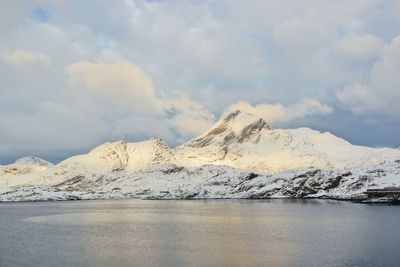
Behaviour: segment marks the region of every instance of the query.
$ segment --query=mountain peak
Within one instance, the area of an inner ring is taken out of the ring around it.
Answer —
[[[14,165],[31,166],[35,165],[38,166],[52,166],[53,164],[49,162],[39,158],[38,157],[28,156],[29,157],[24,157],[19,159],[15,161]]]
[[[236,110],[232,112],[227,114],[228,115],[223,116],[222,119],[223,121],[228,122],[232,120],[236,117],[240,115],[241,112],[242,114],[242,111],[240,110]]]
[[[264,128],[268,130],[272,129],[271,125],[259,116],[255,114],[246,112],[240,110],[236,110],[224,116],[223,117],[216,125],[217,127],[222,124],[232,128],[233,131],[238,134],[242,132],[246,128],[250,127],[251,128],[259,128],[260,130]]]
[[[249,141],[255,138],[253,141],[258,140],[259,135],[262,130],[272,130],[271,126],[267,122],[257,115],[250,113],[244,112],[240,110],[235,110],[235,111],[228,113],[224,116],[207,132],[201,136],[189,142],[188,146],[205,146],[211,143],[217,143],[220,145],[226,145],[235,142],[240,142]]]

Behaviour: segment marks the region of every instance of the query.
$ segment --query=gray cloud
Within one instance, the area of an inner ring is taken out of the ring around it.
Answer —
[[[356,113],[378,113],[387,115],[392,117],[399,118],[400,110],[400,77],[398,73],[400,66],[400,36],[395,38],[394,38],[392,42],[386,46],[382,55],[374,64],[370,72],[366,75],[365,79],[345,86],[342,90],[338,91],[337,95],[338,99],[350,109]]]

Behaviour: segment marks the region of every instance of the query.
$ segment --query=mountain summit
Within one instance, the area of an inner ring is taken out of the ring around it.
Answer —
[[[261,135],[262,131],[267,131],[272,129],[268,123],[261,118],[253,114],[243,112],[239,110],[237,110],[221,118],[211,129],[201,136],[190,141],[185,145],[191,147],[203,147],[211,144],[215,144],[221,146],[228,145],[236,142],[241,143],[247,141],[258,142]]]

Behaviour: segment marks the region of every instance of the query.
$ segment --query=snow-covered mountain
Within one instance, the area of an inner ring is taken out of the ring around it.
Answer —
[[[154,138],[143,142],[129,143],[122,141],[103,144],[84,155],[74,156],[55,165],[36,158],[25,158],[7,166],[0,166],[0,201],[64,199],[132,198],[254,198],[287,197],[293,198],[316,197],[350,199],[366,197],[362,193],[370,187],[400,186],[400,149],[355,146],[340,138],[328,133],[322,133],[307,128],[291,129],[274,129],[257,115],[236,111],[225,116],[204,134],[172,150],[162,139]]]
[[[180,164],[187,166],[199,166],[206,163],[219,164],[252,171],[278,173],[297,168],[310,167],[340,169],[349,169],[377,164],[400,156],[399,150],[387,148],[378,149],[367,147],[355,146],[342,139],[327,132],[323,133],[307,128],[291,129],[272,129],[270,125],[262,119],[255,115],[237,111],[228,115],[215,124],[208,132],[175,149],[175,154]]]
[[[25,157],[19,159],[12,164],[6,165],[4,166],[0,165],[0,180],[4,182],[7,178],[10,179],[17,180],[20,176],[29,174],[34,173],[41,173],[46,171],[54,166],[53,164],[44,160],[40,159],[36,157]]]

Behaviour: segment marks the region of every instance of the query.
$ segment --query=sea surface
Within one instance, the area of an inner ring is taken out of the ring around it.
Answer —
[[[216,200],[200,201],[104,200],[98,201],[16,203],[0,203],[0,266],[169,266],[173,267],[186,266],[366,266],[400,266],[400,206],[368,205],[333,201],[311,200],[302,201],[286,200]]]

